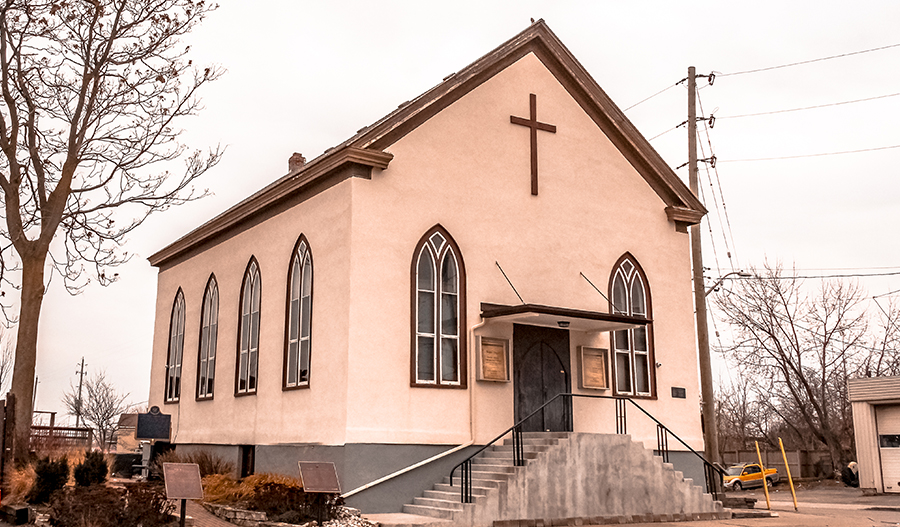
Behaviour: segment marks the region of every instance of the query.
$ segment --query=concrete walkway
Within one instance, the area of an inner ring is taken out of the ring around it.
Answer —
[[[193,527],[235,527],[234,524],[219,518],[207,511],[204,507],[194,500],[187,500],[186,515],[193,519]],[[180,503],[176,511],[176,515],[180,514]]]

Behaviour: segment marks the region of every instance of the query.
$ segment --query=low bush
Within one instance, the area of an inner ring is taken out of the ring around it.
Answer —
[[[74,467],[73,472],[76,485],[84,487],[103,483],[107,480],[108,468],[107,462],[103,453],[99,451],[86,451],[82,461]]]
[[[69,476],[69,469],[67,459],[63,457],[53,461],[50,457],[46,457],[39,460],[35,465],[35,481],[26,499],[30,503],[44,503],[48,502],[52,494],[65,486]]]
[[[55,494],[51,500],[49,520],[53,527],[122,527],[126,526],[159,527],[167,525],[171,522],[174,505],[166,501],[163,486],[156,484],[141,483],[129,485],[125,488],[116,488],[99,485],[84,487],[71,487]]]
[[[151,470],[162,476],[163,472],[162,468],[164,463],[195,463],[199,466],[201,477],[217,474],[222,474],[229,475],[235,472],[234,464],[226,461],[220,457],[205,450],[201,450],[182,454],[172,450],[159,455],[154,460],[151,465]]]

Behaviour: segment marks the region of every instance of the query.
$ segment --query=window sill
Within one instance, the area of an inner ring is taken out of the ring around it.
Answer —
[[[291,386],[282,386],[282,391],[289,391],[306,390],[310,389],[310,386],[308,380],[307,383],[301,385]]]
[[[235,392],[234,396],[237,397],[254,396],[258,393],[255,389],[254,391],[242,392]]]
[[[430,384],[411,382],[409,386],[416,388],[443,389],[458,390],[467,388],[466,384],[457,384],[453,385],[447,384]]]

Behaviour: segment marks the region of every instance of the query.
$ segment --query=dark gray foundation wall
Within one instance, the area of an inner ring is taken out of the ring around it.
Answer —
[[[301,444],[283,444],[279,445],[259,445],[255,447],[255,473],[276,473],[295,477],[299,475],[298,461],[334,462],[342,492],[346,493],[395,472],[454,448],[454,445],[352,444],[336,446]],[[346,504],[367,513],[380,513],[401,512],[403,505],[408,503],[448,475],[453,467],[474,453],[481,446],[471,446],[360,492],[346,499]],[[179,444],[176,450],[182,454],[203,450],[235,464],[236,470],[240,469],[240,446],[231,445]]]
[[[703,461],[691,452],[683,451],[674,451],[670,450],[668,455],[669,457],[669,462],[673,465],[675,470],[682,472],[685,479],[692,479],[694,485],[704,488],[704,492],[706,492],[705,474]],[[659,451],[654,451],[654,455],[659,455]]]

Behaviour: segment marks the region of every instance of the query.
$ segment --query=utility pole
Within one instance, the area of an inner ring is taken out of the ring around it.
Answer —
[[[79,377],[79,383],[77,404],[76,413],[76,428],[80,427],[80,422],[82,402],[82,393],[83,377],[85,372],[84,369],[85,364],[83,356],[80,364],[80,371],[75,372]]]
[[[701,244],[701,223],[692,226],[690,231],[697,332],[704,434],[705,452],[707,460],[712,463],[719,463],[715,403],[709,346],[709,336],[707,315],[706,292],[704,283]],[[696,83],[696,70],[692,65],[688,70],[687,84],[688,90],[688,151],[689,183],[691,191],[699,197],[697,146]]]

